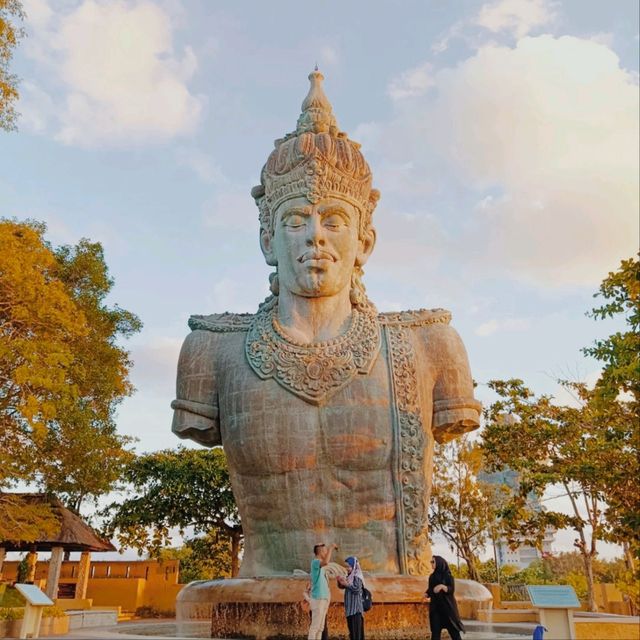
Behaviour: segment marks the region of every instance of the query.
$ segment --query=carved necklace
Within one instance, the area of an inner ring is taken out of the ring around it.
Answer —
[[[257,375],[263,379],[274,378],[282,387],[311,404],[318,405],[335,393],[349,384],[357,374],[368,374],[380,350],[381,340],[380,326],[376,314],[353,309],[350,327],[344,334],[332,340],[318,343],[299,343],[286,336],[277,319],[277,304],[270,308],[261,309],[254,317],[247,335],[245,351],[248,362]]]

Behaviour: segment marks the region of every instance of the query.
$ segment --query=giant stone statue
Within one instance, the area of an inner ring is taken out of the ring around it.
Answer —
[[[379,195],[359,145],[340,131],[322,87],[323,76],[315,70],[309,77],[311,85],[295,130],[277,141],[261,173],[260,184],[251,190],[259,211],[260,245],[267,263],[275,268],[271,278],[271,295],[254,314],[226,313],[193,317],[179,360],[173,432],[207,446],[224,446],[246,539],[240,577],[285,575],[308,567],[312,548],[318,540],[337,541],[343,554],[359,556],[363,569],[373,575],[428,575],[430,554],[427,521],[434,441],[445,442],[479,426],[480,404],[473,398],[473,386],[464,345],[450,323],[450,313],[442,309],[379,313],[367,296],[362,282],[363,268],[377,241],[372,217]]]

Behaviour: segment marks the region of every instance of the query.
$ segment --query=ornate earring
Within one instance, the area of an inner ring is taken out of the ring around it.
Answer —
[[[364,288],[360,279],[360,275],[363,271],[358,267],[356,267],[352,275],[350,293],[350,301],[353,306],[360,306],[366,299]]]
[[[271,293],[275,296],[279,296],[279,282],[278,275],[277,271],[270,273],[269,277],[270,289]]]

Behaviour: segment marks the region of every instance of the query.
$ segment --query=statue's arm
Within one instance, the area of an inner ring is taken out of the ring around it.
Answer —
[[[207,330],[194,330],[185,340],[179,357],[176,388],[176,398],[171,405],[174,410],[172,430],[178,437],[191,439],[203,445],[211,447],[221,444],[217,395],[215,360],[217,334]]]
[[[441,443],[448,442],[464,433],[475,429],[479,426],[481,405],[474,397],[473,383],[466,350],[462,341],[455,329],[444,323],[432,325],[428,330],[427,343],[430,357],[435,367],[435,382],[433,390],[433,413],[432,428],[435,439]]]

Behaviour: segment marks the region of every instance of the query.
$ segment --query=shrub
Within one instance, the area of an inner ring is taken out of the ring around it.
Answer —
[[[0,620],[7,621],[22,619],[24,616],[24,608],[5,607],[1,607],[0,610]]]
[[[7,587],[4,593],[0,598],[0,607],[25,607],[26,601],[22,595],[13,587]]]
[[[67,615],[65,611],[59,607],[54,605],[54,606],[45,607],[43,610],[43,617],[48,618],[61,618]]]

